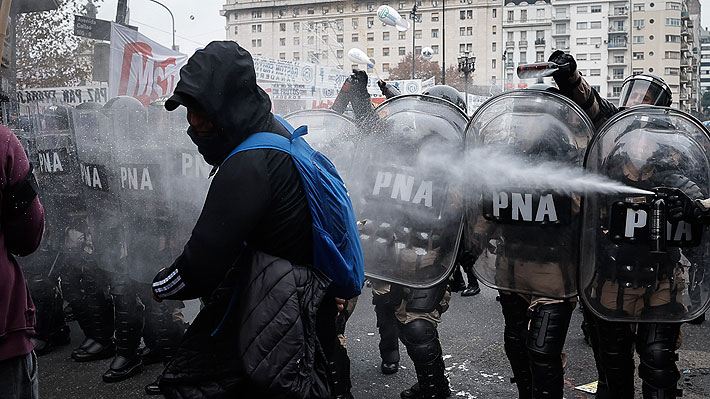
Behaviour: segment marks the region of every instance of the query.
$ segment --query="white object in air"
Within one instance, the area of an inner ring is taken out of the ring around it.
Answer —
[[[395,26],[398,31],[405,31],[409,29],[409,24],[407,20],[402,18],[400,14],[393,8],[387,5],[383,5],[378,8],[377,13],[378,17],[380,21],[387,25]]]
[[[374,67],[374,63],[371,60],[366,54],[365,52],[358,48],[353,48],[348,51],[348,56],[351,61],[360,64],[364,64],[370,67]]]
[[[423,47],[421,51],[421,55],[425,60],[429,60],[432,59],[433,55],[433,49],[430,47]]]

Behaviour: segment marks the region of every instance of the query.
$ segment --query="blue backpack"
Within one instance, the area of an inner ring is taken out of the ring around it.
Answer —
[[[331,279],[331,284],[328,289],[328,293],[339,298],[350,299],[360,294],[364,280],[364,260],[354,211],[347,190],[334,165],[322,154],[314,150],[302,137],[308,133],[306,126],[302,126],[294,131],[293,127],[280,117],[275,116],[291,133],[290,139],[274,133],[262,132],[253,134],[246,139],[229,154],[223,163],[236,153],[253,149],[276,149],[290,154],[300,174],[312,216],[313,250],[314,267]]]

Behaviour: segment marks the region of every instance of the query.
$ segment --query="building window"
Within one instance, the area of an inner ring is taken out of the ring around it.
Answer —
[[[398,54],[401,56],[406,55],[406,48],[404,47],[399,47],[398,50]]]
[[[294,52],[293,55],[293,60],[295,61],[299,61],[300,59],[300,52]]]
[[[337,12],[339,13],[343,13],[344,11],[344,6],[342,5],[338,5],[337,8]],[[338,57],[341,58],[343,57]]]
[[[576,40],[576,44],[579,45],[587,45],[587,38],[577,38]]]
[[[368,28],[372,28],[374,25],[374,17],[368,17],[367,20],[367,26]]]
[[[235,25],[234,28],[234,35],[237,35],[238,33],[238,26]]]
[[[679,43],[680,41],[680,36],[678,35],[665,35],[665,41],[668,43]]]
[[[351,37],[351,42],[358,42],[359,40],[358,34],[352,34]]]
[[[405,9],[406,7],[406,2],[399,2],[398,8],[401,10],[401,9]]]
[[[338,34],[337,33],[336,38],[337,43],[342,43],[340,44],[344,43],[344,38],[343,34]]]
[[[260,10],[255,10],[257,11],[252,11],[252,17],[253,19],[258,18],[262,18],[262,11]]]
[[[665,54],[665,58],[668,59],[680,59],[680,52],[674,51],[666,51]]]
[[[431,29],[431,38],[438,38],[439,36],[439,30],[437,29]]]
[[[536,51],[536,62],[545,62],[544,51]]]
[[[252,33],[261,33],[262,31],[262,25],[260,24],[254,24],[256,25],[251,25]]]
[[[338,59],[342,59],[343,57],[343,50],[337,50],[336,53],[336,55]]]
[[[297,46],[300,45],[300,37],[294,37],[293,40],[293,44]]]
[[[544,35],[545,31],[543,30],[537,30],[536,33],[536,39],[544,39]]]
[[[643,60],[645,59],[644,52],[633,52],[632,56],[633,60]]]
[[[496,52],[497,48],[497,44],[496,42],[492,42],[491,50],[492,52]]]
[[[601,70],[599,69],[590,69],[590,75],[588,75],[592,77],[596,76],[600,76],[601,74]]]
[[[388,47],[384,47],[382,50],[382,55],[385,56],[389,56],[390,54],[390,49]]]
[[[286,53],[282,52],[280,53],[279,54],[279,59],[284,60],[286,59]]]
[[[281,46],[285,46],[286,44],[286,38],[280,38],[279,41],[279,45]]]
[[[294,22],[293,24],[293,28],[295,32],[299,32],[300,30],[300,23],[298,22]]]
[[[670,2],[666,2],[666,9],[673,10],[681,10],[681,6],[680,3]]]
[[[514,20],[514,10],[508,10],[507,13],[507,22],[513,22]]]
[[[401,40],[405,40],[406,38],[406,31],[404,32],[398,32],[398,38]]]
[[[633,4],[633,10],[634,12],[643,11],[645,10],[645,4],[643,3],[637,3]]]
[[[252,39],[252,47],[262,47],[262,39]]]
[[[491,67],[492,69],[496,69],[496,61],[497,61],[496,59],[492,59],[491,62]]]
[[[383,72],[389,72],[390,68],[390,64],[388,63],[384,63],[383,62],[382,67]]]
[[[581,53],[577,54],[576,57],[575,57],[577,61],[586,61],[587,59],[587,54],[585,53]]]
[[[580,14],[584,14],[588,12],[588,10],[587,6],[578,6],[577,9],[577,13]]]
[[[666,18],[666,26],[681,26],[681,20],[677,18]]]
[[[367,48],[367,56],[370,57],[374,57],[374,48]]]
[[[527,62],[527,55],[526,51],[520,51],[519,58],[519,63],[522,64],[526,64]]]
[[[520,34],[520,41],[523,42],[527,42],[527,32],[525,31],[521,31]],[[522,43],[521,46],[523,45]]]
[[[545,15],[544,9],[542,9],[538,8],[536,11],[537,16],[536,14],[537,19],[544,19]]]
[[[385,41],[389,41],[390,39],[390,32],[383,32],[383,40]]]
[[[421,39],[422,37],[422,31],[420,30],[415,30],[415,39]]]
[[[612,75],[613,79],[623,79],[624,77],[624,68],[613,68],[612,71]]]
[[[437,45],[432,45],[431,47],[433,51],[433,54],[439,54],[439,46]]]
[[[555,25],[556,30],[556,34],[565,34],[566,32],[566,24],[564,23],[559,23]]]
[[[437,12],[433,12],[431,15],[431,21],[434,22],[438,22],[439,20],[439,13]]]
[[[558,39],[555,44],[557,49],[565,49],[568,47],[567,44],[566,40],[562,39]]]
[[[591,5],[590,8],[590,12],[593,13],[601,13],[602,9],[601,5]]]
[[[279,31],[281,32],[285,32],[286,30],[286,23],[280,23],[279,26]]]
[[[616,64],[623,64],[624,62],[624,55],[614,55],[613,58],[613,62]]]
[[[592,45],[599,46],[602,42],[602,38],[600,37],[591,37],[589,42],[591,46]]]
[[[520,18],[521,22],[526,22],[527,20],[527,10],[521,10],[520,14]]]
[[[664,71],[666,75],[679,75],[679,68],[676,68],[666,67]]]
[[[645,42],[644,40],[644,36],[633,36],[632,41],[633,39],[633,43],[637,44],[641,44]]]
[[[307,10],[307,14],[311,15],[315,14],[315,12],[314,8],[308,8]]]
[[[642,19],[638,19],[633,21],[633,24],[636,29],[640,29],[644,27],[645,25],[644,21],[646,21]]]
[[[359,18],[352,18],[352,28],[354,29],[358,29],[359,25]]]
[[[600,90],[600,86],[598,85],[592,85],[591,88],[597,92],[601,91]]]
[[[497,27],[498,26],[494,25],[492,27],[492,34],[495,35],[496,35],[497,31]]]
[[[369,42],[374,41],[374,33],[372,32],[368,32],[367,35],[367,41]]]
[[[576,27],[577,30],[584,30],[588,29],[588,25],[587,22],[577,22]]]
[[[590,29],[601,29],[601,21],[591,21],[590,24]]]
[[[590,53],[590,60],[592,61],[601,60],[601,53]]]

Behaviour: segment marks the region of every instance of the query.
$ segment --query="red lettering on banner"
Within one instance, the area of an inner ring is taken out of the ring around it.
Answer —
[[[134,42],[125,45],[122,62],[118,95],[128,95],[136,98],[144,104],[148,104],[160,97],[171,93],[174,89],[177,70],[170,75],[166,70],[171,66],[176,66],[176,57],[170,57],[161,61],[154,59],[151,46],[142,42]]]

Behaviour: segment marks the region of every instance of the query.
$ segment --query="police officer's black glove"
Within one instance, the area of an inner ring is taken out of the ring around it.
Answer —
[[[368,76],[366,72],[358,69],[354,69],[353,72],[348,79],[351,85],[351,89],[354,94],[360,97],[365,97],[369,99],[370,96],[367,90],[368,80]]]
[[[382,80],[378,80],[378,85],[383,95],[388,99],[396,96],[401,95],[400,91],[394,86]]]
[[[683,201],[679,195],[670,195],[666,200],[666,218],[671,222],[677,222],[684,219],[684,215],[685,207]]]
[[[685,194],[678,190],[678,194],[670,195],[666,200],[666,204],[667,220],[674,222],[684,220],[691,223],[696,222],[706,222],[710,221],[710,212],[702,204],[699,200],[692,200]]]
[[[551,54],[548,60],[561,66],[559,70],[552,75],[555,81],[560,88],[563,91],[573,85],[579,77],[576,61],[572,55],[565,53],[561,50],[557,50]]]

